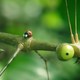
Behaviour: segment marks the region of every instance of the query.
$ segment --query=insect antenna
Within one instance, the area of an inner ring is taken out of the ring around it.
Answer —
[[[40,54],[38,51],[35,51],[45,63],[45,65],[47,76],[47,80],[50,80],[49,76],[48,67],[47,60],[41,55]]]
[[[0,73],[0,77],[8,67],[10,64],[14,59],[21,50],[22,50],[23,46],[24,45],[20,44],[19,45],[17,49],[13,55],[7,63],[1,70]]]
[[[76,43],[79,42],[77,30],[77,0],[75,0],[75,37]]]
[[[71,39],[72,43],[75,43],[74,35],[73,35],[71,22],[70,20],[70,16],[69,13],[67,0],[65,0],[67,13],[68,20],[70,31]]]

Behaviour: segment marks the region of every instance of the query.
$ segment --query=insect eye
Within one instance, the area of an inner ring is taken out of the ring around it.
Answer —
[[[66,60],[64,61],[71,59],[74,55],[74,50],[72,46],[68,44],[62,44],[58,46],[56,50],[57,52],[58,58],[61,60]]]
[[[23,35],[24,38],[27,38],[28,37],[28,33],[26,31]]]

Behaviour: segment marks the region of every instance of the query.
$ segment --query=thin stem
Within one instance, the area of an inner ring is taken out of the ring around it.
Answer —
[[[20,44],[19,45],[17,49],[13,55],[8,62],[2,69],[0,72],[0,77],[8,67],[10,64],[14,59],[21,50],[22,50],[23,46],[24,45]]]
[[[47,75],[48,80],[50,80],[49,76],[48,67],[47,61],[46,60],[44,61],[45,63]]]
[[[65,0],[67,13],[69,25],[71,34],[72,34],[72,28],[70,18],[68,7],[68,5],[67,0]]]
[[[76,43],[79,42],[77,30],[77,0],[75,0],[75,35]]]
[[[38,51],[35,51],[45,63],[46,70],[47,76],[47,80],[50,80],[49,76],[48,67],[47,60],[41,55],[40,54]]]
[[[75,35],[77,32],[77,0],[75,0]]]
[[[69,26],[70,30],[71,37],[72,43],[75,43],[74,36],[73,37],[72,27],[70,19],[70,17],[69,13],[67,0],[65,0],[67,13]]]

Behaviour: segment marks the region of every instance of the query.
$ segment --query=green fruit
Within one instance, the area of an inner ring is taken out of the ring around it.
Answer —
[[[60,60],[64,60],[65,61],[71,59],[74,55],[74,50],[72,46],[68,44],[62,44],[58,46],[56,50],[58,57]]]

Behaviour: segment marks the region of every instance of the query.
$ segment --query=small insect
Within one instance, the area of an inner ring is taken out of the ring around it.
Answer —
[[[76,63],[79,63],[80,59],[80,44],[77,31],[77,0],[75,0],[75,38],[72,31],[72,27],[70,19],[70,17],[69,13],[67,0],[65,0],[67,13],[69,26],[70,30],[71,40],[72,43],[71,44],[65,43],[62,44],[57,47],[56,49],[58,57],[60,60],[65,60],[65,61],[70,59],[74,57],[77,57]]]
[[[27,38],[32,37],[32,32],[30,31],[26,31],[23,35],[24,38]]]

